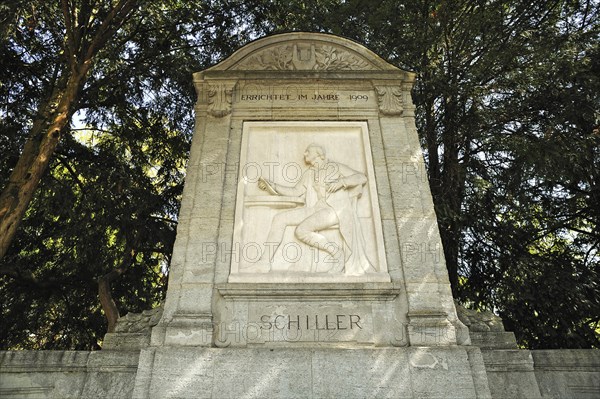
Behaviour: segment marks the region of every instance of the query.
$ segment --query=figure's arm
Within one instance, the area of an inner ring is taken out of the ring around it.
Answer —
[[[344,176],[340,178],[343,180],[347,187],[353,187],[366,184],[367,180],[366,176],[362,173],[355,170],[345,165],[340,164],[340,171],[342,176]]]
[[[291,187],[280,184],[277,184],[273,183],[276,190],[279,194],[285,196],[298,197],[302,196],[305,192],[305,187],[301,184],[300,183],[295,186]]]
[[[304,175],[301,180],[294,187],[286,186],[281,184],[277,184],[268,180],[259,177],[258,187],[262,190],[266,191],[273,195],[288,196],[295,197],[299,197],[306,192],[305,177]]]

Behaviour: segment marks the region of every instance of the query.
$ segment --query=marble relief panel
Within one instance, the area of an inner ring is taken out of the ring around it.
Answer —
[[[366,122],[246,122],[243,127],[234,233],[232,248],[230,282],[240,281],[325,282],[389,281],[385,259],[375,180],[368,136],[368,128]]]

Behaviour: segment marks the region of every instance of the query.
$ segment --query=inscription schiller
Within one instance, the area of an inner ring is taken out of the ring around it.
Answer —
[[[277,315],[263,315],[260,319],[260,328],[263,330],[282,330],[286,329],[303,330],[346,330],[363,329],[361,317],[359,315],[351,314],[319,315],[291,315],[279,314]]]

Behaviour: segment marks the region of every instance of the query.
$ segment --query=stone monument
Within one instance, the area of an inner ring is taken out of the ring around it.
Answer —
[[[212,68],[193,74],[197,93],[196,122],[164,307],[119,319],[116,332],[106,335],[102,352],[0,352],[0,396],[14,398],[259,398],[485,398],[596,397],[600,392],[600,358],[597,351],[518,351],[513,334],[505,332],[497,316],[464,310],[453,303],[434,209],[416,130],[411,92],[415,74],[400,70],[357,43],[335,36],[312,33],[288,33],[255,40]]]
[[[415,127],[411,90],[415,74],[396,68],[354,41],[323,34],[292,33],[268,37],[249,44],[221,63],[193,76],[197,92],[196,127],[188,168],[164,312],[159,323],[153,327],[150,346],[142,350],[140,367],[147,369],[145,376],[138,372],[134,397],[165,397],[177,387],[185,398],[210,385],[214,396],[379,396],[402,397],[443,396],[449,389],[466,397],[490,396],[486,381],[471,371],[484,365],[477,348],[470,347],[468,329],[459,321],[451,293],[424,163]],[[208,374],[216,373],[220,376],[207,385]],[[444,384],[430,385],[431,378],[443,380]],[[224,384],[232,391],[214,391]]]
[[[197,92],[196,127],[184,192],[164,314],[152,335],[153,345],[200,346],[294,345],[315,342],[321,345],[443,346],[469,343],[464,326],[458,321],[444,264],[439,235],[416,130],[410,93],[415,75],[399,70],[355,42],[327,35],[298,33],[274,36],[251,43],[220,64],[193,76]],[[294,337],[276,336],[293,332]]]

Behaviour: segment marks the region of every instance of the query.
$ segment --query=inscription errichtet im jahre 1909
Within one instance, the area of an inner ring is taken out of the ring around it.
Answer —
[[[306,101],[304,100],[313,101],[338,101],[345,95],[335,94],[282,94],[276,94],[261,93],[257,94],[240,94],[240,101],[246,101],[250,102],[259,101]],[[367,94],[347,94],[347,99],[351,101],[368,101],[369,97]]]

